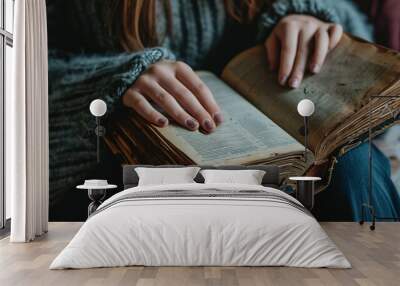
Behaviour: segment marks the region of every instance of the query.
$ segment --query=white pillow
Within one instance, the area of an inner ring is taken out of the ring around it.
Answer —
[[[261,170],[221,170],[208,169],[200,171],[205,180],[205,184],[214,183],[229,183],[242,184],[257,185],[261,185],[264,176],[266,172]]]
[[[176,184],[195,183],[194,179],[201,168],[197,167],[188,167],[166,168],[154,168],[138,167],[134,169],[138,175],[139,179],[138,186],[158,185],[171,184]]]

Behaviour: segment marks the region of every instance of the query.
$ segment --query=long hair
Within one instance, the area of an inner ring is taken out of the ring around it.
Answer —
[[[144,48],[158,45],[160,41],[156,25],[156,3],[160,1],[166,11],[167,21],[166,33],[170,34],[172,30],[172,26],[171,5],[170,0],[114,0],[112,10],[112,14],[110,18],[110,26],[114,33],[116,32],[122,46],[127,51],[133,51],[140,50]],[[250,23],[256,16],[267,0],[223,0],[227,14],[237,21],[243,23]]]

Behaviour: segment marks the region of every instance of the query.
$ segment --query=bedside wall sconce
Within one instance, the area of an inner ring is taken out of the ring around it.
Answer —
[[[97,163],[101,162],[100,161],[100,137],[104,136],[106,132],[106,129],[101,125],[100,118],[105,114],[107,110],[107,106],[105,102],[103,100],[99,99],[94,99],[91,103],[89,108],[92,115],[95,116],[96,120],[96,124],[95,133],[97,137]]]
[[[307,158],[308,140],[308,118],[313,114],[315,110],[315,106],[313,102],[311,100],[307,99],[303,99],[298,103],[297,108],[298,113],[304,118],[304,134],[305,140],[304,144],[305,148],[304,153],[304,158],[305,162],[307,162]]]

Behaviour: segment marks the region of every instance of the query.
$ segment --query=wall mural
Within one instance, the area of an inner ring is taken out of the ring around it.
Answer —
[[[197,1],[153,1],[118,0],[110,1],[48,0],[49,81],[50,155],[50,220],[86,220],[89,199],[85,190],[75,189],[87,179],[104,179],[120,188],[108,191],[108,196],[122,189],[122,164],[205,164],[214,165],[237,164],[275,164],[280,166],[282,184],[287,184],[286,191],[290,191],[293,185],[288,178],[293,175],[314,174],[323,178],[313,212],[320,220],[359,220],[361,205],[367,197],[368,184],[368,145],[365,141],[369,117],[358,118],[372,86],[378,94],[384,87],[389,88],[398,74],[395,68],[400,66],[393,53],[345,36],[337,38],[337,46],[328,56],[323,67],[306,68],[304,80],[280,76],[280,50],[271,56],[274,43],[279,38],[282,22],[299,20],[288,14],[278,16],[273,1],[258,1],[257,9],[243,5],[236,6],[238,1],[201,0]],[[400,216],[400,128],[388,128],[394,119],[387,115],[372,117],[375,130],[387,130],[375,139],[372,151],[374,157],[373,198],[379,216]],[[337,29],[331,22],[341,18],[353,18],[352,26],[341,22],[345,31],[371,41],[374,37],[365,16],[356,6],[327,3],[317,12],[310,7],[305,13],[312,16],[315,25]],[[308,154],[304,153],[304,118],[298,114],[297,105],[304,98],[314,101],[315,111],[309,118]],[[399,100],[387,100],[386,106],[399,110]],[[103,100],[107,108],[100,103],[90,109],[90,104],[97,99]],[[382,106],[372,102],[371,106],[377,114]],[[339,18],[330,17],[324,10],[335,11]]]

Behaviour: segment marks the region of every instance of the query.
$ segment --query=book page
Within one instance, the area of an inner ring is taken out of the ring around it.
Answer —
[[[221,109],[224,117],[224,122],[211,134],[205,134],[197,131],[193,132],[178,126],[172,125],[166,128],[157,128],[159,133],[189,157],[199,164],[242,164],[263,159],[283,153],[296,152],[302,152],[303,146],[257,109],[239,95],[231,88],[211,73],[207,72],[198,72],[198,74],[210,89]]]
[[[291,135],[301,142],[305,139],[298,131],[303,125],[303,118],[297,113],[297,105],[300,100],[307,98],[313,101],[315,105],[315,112],[310,119],[309,137],[310,149],[315,151],[327,135],[347,120],[365,105],[370,94],[377,94],[389,86],[394,81],[399,78],[399,55],[371,44],[354,40],[345,34],[338,46],[328,56],[321,72],[315,75],[306,75],[300,87],[296,89],[279,86],[277,79],[277,73],[269,70],[264,46],[259,46],[246,51],[236,57],[228,64],[223,73],[222,78],[231,86]]]

